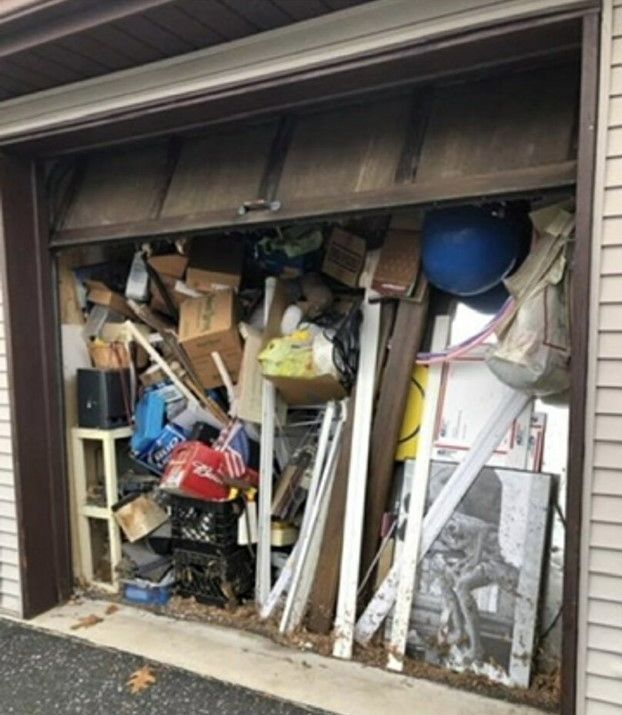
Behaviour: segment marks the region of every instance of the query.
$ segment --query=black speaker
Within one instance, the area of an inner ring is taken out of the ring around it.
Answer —
[[[128,409],[131,409],[130,374],[128,369],[94,369],[78,369],[78,422],[80,427],[103,429],[111,429],[128,425]]]

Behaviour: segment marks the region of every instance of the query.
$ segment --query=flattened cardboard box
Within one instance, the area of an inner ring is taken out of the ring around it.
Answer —
[[[380,257],[373,277],[372,288],[383,295],[398,296],[411,296],[415,290],[420,270],[421,250],[421,236],[420,232],[390,229],[387,233],[380,253]]]
[[[332,232],[329,239],[322,267],[323,273],[351,287],[356,288],[365,262],[366,252],[366,243],[364,239],[336,227]]]
[[[243,241],[232,237],[205,237],[194,239],[191,247],[188,266],[186,274],[186,282],[189,287],[202,292],[208,292],[220,287],[238,288],[240,284],[243,260]]]
[[[88,280],[84,282],[88,289],[87,299],[94,304],[106,307],[121,315],[131,318],[136,318],[135,314],[128,305],[124,297],[108,288],[102,281]]]
[[[150,265],[158,274],[177,279],[183,279],[188,263],[188,257],[177,253],[152,256],[147,260]]]
[[[197,373],[204,388],[209,389],[223,384],[211,354],[218,351],[235,383],[239,374],[243,351],[236,320],[235,295],[231,289],[214,291],[198,298],[191,298],[183,302],[180,309],[179,342],[185,350]]]

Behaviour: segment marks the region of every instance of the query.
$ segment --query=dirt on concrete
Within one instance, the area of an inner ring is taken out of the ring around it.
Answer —
[[[225,609],[202,604],[191,598],[173,597],[161,612],[177,618],[211,623],[244,630],[269,638],[277,643],[302,650],[314,652],[327,657],[332,657],[333,645],[333,635],[318,635],[302,628],[289,635],[278,633],[278,619],[261,620],[253,603]],[[560,695],[559,667],[549,674],[536,674],[529,689],[510,687],[492,682],[488,678],[467,672],[459,673],[406,656],[403,672],[412,677],[424,679],[487,696],[552,712],[559,711]],[[387,652],[383,644],[373,644],[366,647],[354,646],[354,659],[370,667],[386,668]]]

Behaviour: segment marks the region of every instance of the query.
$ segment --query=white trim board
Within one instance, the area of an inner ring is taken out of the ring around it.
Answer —
[[[123,605],[115,614],[105,616],[106,601],[85,600],[79,604],[66,604],[33,619],[30,625],[56,634],[78,638],[93,645],[112,648],[137,655],[149,660],[184,669],[204,677],[211,677],[269,695],[342,715],[385,715],[389,713],[408,713],[412,715],[427,715],[432,712],[447,715],[541,715],[540,711],[453,689],[448,686],[389,673],[353,662],[331,659],[306,651],[294,650],[253,634],[210,624],[179,620]],[[77,620],[91,614],[99,615],[104,621],[88,629],[70,630]]]
[[[440,35],[474,29],[576,7],[577,0],[419,0],[377,0],[362,5],[220,45],[133,68],[0,102],[0,141],[17,138],[63,126],[83,123],[102,115],[112,120],[117,114],[170,103],[195,95],[205,95],[276,78],[292,71],[304,71],[354,59],[369,52],[398,48],[407,44],[428,41]]]

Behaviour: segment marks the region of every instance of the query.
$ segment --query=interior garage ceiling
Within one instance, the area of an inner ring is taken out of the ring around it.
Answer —
[[[103,2],[99,0],[10,0],[0,10],[0,101],[209,47],[362,4],[371,0],[130,0]]]

